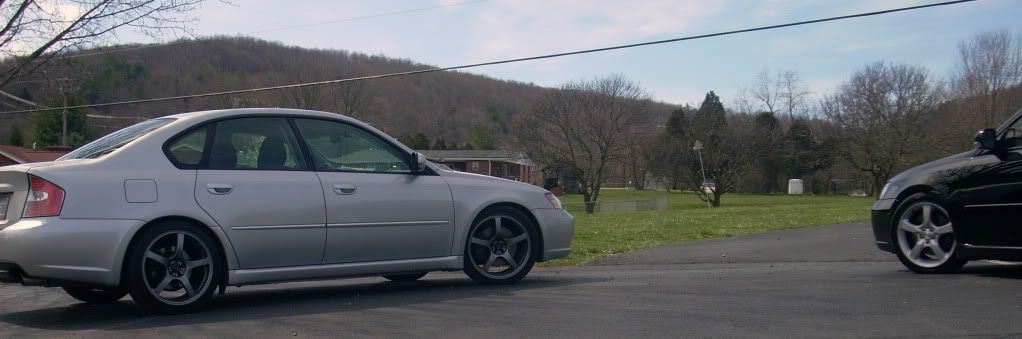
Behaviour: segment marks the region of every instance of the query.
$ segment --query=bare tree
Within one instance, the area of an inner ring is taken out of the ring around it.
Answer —
[[[780,97],[776,84],[772,79],[768,69],[764,69],[757,75],[757,79],[754,85],[749,91],[753,99],[765,108],[765,111],[777,114],[776,110],[779,105]]]
[[[1002,30],[976,34],[971,40],[961,42],[958,47],[959,56],[953,72],[953,88],[957,94],[967,101],[966,109],[973,110],[972,114],[983,114],[983,126],[992,127],[1017,108],[1019,98],[1003,93],[1008,89],[1022,83],[1022,37],[1013,37],[1010,31]]]
[[[750,114],[769,112],[777,115],[786,114],[789,121],[794,117],[805,113],[808,108],[808,100],[811,93],[804,85],[798,72],[793,70],[779,71],[776,78],[772,77],[768,69],[764,69],[757,76],[755,81],[751,87],[743,89],[736,102],[739,112]]]
[[[942,85],[934,82],[929,72],[922,67],[876,62],[855,73],[849,80],[841,85],[835,94],[824,99],[821,104],[824,114],[832,123],[830,134],[835,140],[834,144],[838,146],[837,153],[843,157],[857,170],[868,173],[872,178],[872,193],[877,194],[877,189],[898,169],[912,163],[913,154],[926,144],[926,138],[932,135],[926,132],[926,117],[934,112],[942,99]]]
[[[372,99],[372,94],[367,81],[352,81],[335,84],[330,90],[330,94],[335,111],[351,117],[360,118],[364,118],[368,107]],[[340,75],[340,78],[348,78],[353,77],[353,74],[346,74]]]
[[[139,32],[152,36],[183,33],[190,34],[188,26],[195,18],[188,16],[203,0],[21,0],[17,1],[0,1],[0,24],[0,53],[8,62],[0,67],[0,88],[13,80],[31,73],[60,53],[98,46],[111,38],[120,28],[132,28]]]
[[[516,144],[533,159],[549,168],[556,168],[579,179],[587,213],[593,213],[598,200],[608,163],[628,152],[630,137],[635,131],[647,129],[645,122],[646,114],[650,108],[649,94],[636,84],[620,76],[614,76],[568,83],[556,91],[550,91],[536,101],[531,109],[520,116],[517,122]]]
[[[795,71],[789,70],[778,73],[778,78],[776,83],[777,89],[776,93],[779,98],[779,102],[786,111],[789,120],[793,120],[795,116],[802,115],[807,111],[808,106],[807,102],[808,98],[811,93],[802,83],[800,75]]]

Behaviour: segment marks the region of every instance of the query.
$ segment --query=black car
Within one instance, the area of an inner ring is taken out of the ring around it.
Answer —
[[[997,129],[985,129],[976,136],[976,149],[930,162],[905,171],[892,178],[883,189],[879,199],[872,208],[872,225],[877,246],[884,251],[895,253],[903,264],[913,271],[923,273],[946,273],[955,271],[970,260],[987,259],[1022,261],[1022,120],[1021,109]]]

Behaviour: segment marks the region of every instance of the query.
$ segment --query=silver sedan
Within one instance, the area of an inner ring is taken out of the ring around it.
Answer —
[[[573,219],[549,191],[524,183],[443,169],[371,126],[337,114],[287,109],[241,109],[186,113],[145,121],[98,139],[53,162],[0,167],[0,282],[61,287],[74,298],[90,303],[114,302],[128,294],[146,310],[162,313],[186,312],[202,308],[224,287],[297,280],[380,275],[395,281],[415,281],[431,271],[461,270],[480,283],[505,284],[523,279],[535,262],[568,256],[574,229]]]

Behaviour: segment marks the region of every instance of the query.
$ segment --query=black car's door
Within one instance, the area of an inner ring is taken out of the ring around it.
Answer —
[[[955,228],[961,242],[977,246],[1022,247],[1022,119],[1018,119],[1001,132],[997,145],[997,151],[990,151],[976,157],[970,162],[964,172],[954,200],[961,206],[961,214]]]

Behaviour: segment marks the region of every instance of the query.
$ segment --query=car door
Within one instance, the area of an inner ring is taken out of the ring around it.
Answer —
[[[962,207],[962,227],[956,227],[956,233],[960,233],[961,241],[972,245],[1006,247],[1022,247],[1022,118],[1001,131],[996,149],[977,156],[971,161],[962,175],[963,179],[955,199]]]
[[[286,118],[278,117],[247,117],[220,121],[208,128],[212,140],[206,166],[197,171],[195,197],[200,206],[221,225],[232,244],[242,268],[261,268],[321,264],[326,232],[323,196],[320,183],[315,173],[308,169],[295,137]]]
[[[327,236],[324,263],[344,263],[449,256],[452,247],[453,227],[453,203],[452,194],[445,180],[434,173],[413,173],[410,166],[409,154],[368,130],[341,121],[313,119],[294,119],[299,134],[304,141],[322,184],[322,192],[326,202]]]

